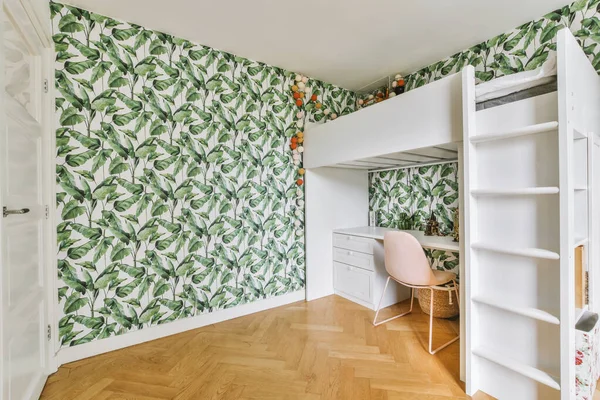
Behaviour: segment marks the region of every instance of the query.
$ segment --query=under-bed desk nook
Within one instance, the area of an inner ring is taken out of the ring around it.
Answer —
[[[600,79],[568,30],[559,32],[555,58],[540,69],[516,74],[477,85],[473,67],[323,125],[308,126],[305,133],[306,203],[306,300],[337,294],[375,311],[410,298],[410,289],[392,274],[388,260],[388,240],[394,240],[389,260],[403,259],[405,249],[428,261],[426,274],[459,289],[461,377],[466,383],[467,395],[482,390],[498,398],[569,399],[575,383],[575,325],[585,310],[597,311],[599,306],[597,283],[598,247],[596,242],[598,214],[598,173],[600,117]],[[582,287],[575,275],[582,275],[582,266],[590,283],[582,305]],[[383,295],[390,276],[393,280],[389,290]],[[372,324],[379,326],[376,313]]]

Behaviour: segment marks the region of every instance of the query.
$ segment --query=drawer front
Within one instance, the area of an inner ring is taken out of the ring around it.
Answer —
[[[335,261],[347,264],[372,271],[375,271],[374,264],[374,257],[372,254],[368,254],[345,249],[337,248],[333,248],[333,257],[334,261]]]
[[[358,268],[336,262],[334,262],[334,289],[366,302],[372,303],[372,292],[373,272],[368,271]]]
[[[333,234],[333,247],[341,248],[360,252],[369,254],[373,254],[373,250],[375,242],[375,240],[371,239],[348,235],[340,234]]]

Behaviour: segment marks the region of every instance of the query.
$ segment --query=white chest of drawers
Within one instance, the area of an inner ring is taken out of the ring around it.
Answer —
[[[385,269],[383,241],[370,238],[333,232],[333,280],[335,293],[352,301],[375,310],[381,297],[388,274]],[[391,281],[390,286],[382,303],[382,307],[386,307],[409,298],[411,290]]]

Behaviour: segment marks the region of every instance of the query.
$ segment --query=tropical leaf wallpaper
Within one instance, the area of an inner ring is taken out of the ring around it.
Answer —
[[[578,0],[550,13],[537,20],[531,21],[511,31],[504,33],[406,76],[407,90],[419,87],[448,75],[459,71],[468,64],[475,66],[477,82],[488,81],[498,77],[528,70],[537,69],[547,61],[551,51],[556,50],[556,42],[557,32],[565,27],[571,30],[596,69],[600,74],[600,0]]]
[[[564,27],[570,29],[592,62],[596,69],[600,74],[600,0],[578,0],[536,20],[526,23],[515,29],[497,36],[410,74],[405,77],[407,91],[424,85],[459,71],[466,65],[473,65],[476,70],[476,78],[478,83],[490,80],[502,76],[538,68],[547,61],[551,51],[556,50],[556,38],[558,31]],[[370,95],[385,93],[385,87],[360,95],[365,100]],[[371,102],[362,106],[370,106],[377,103]]]
[[[376,213],[377,226],[409,230],[425,230],[426,222],[430,215],[434,214],[439,224],[440,234],[446,236],[452,233],[454,226],[454,211],[458,206],[458,163],[452,163],[442,164],[376,172],[369,174],[369,196],[370,210]],[[457,253],[426,249],[426,253],[434,269],[449,270],[458,274],[459,264],[459,258]]]
[[[62,346],[71,346],[302,289],[305,281],[303,187],[296,185],[297,170],[287,141],[298,131],[297,110],[290,87],[295,74],[144,28],[57,3],[51,3],[56,54],[57,173],[58,247],[59,299],[62,315],[59,328]],[[356,94],[321,82],[308,80],[313,94],[317,94],[324,107],[341,115],[355,110]],[[306,107],[304,119],[313,122],[323,119],[323,111]]]

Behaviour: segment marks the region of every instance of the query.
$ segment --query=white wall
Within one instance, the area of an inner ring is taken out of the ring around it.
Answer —
[[[332,230],[338,228],[346,228],[368,225],[368,175],[366,171],[332,168],[314,168],[306,171],[306,271],[306,300],[312,300],[333,294]]]

